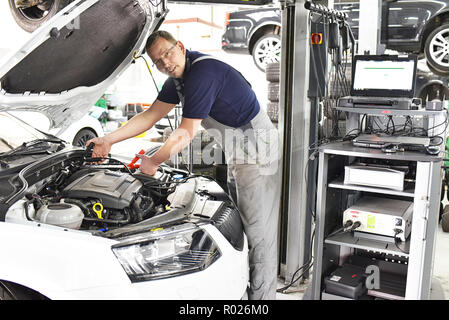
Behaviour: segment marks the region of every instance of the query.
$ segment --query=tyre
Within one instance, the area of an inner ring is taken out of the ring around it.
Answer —
[[[279,62],[281,55],[281,40],[279,35],[272,33],[268,33],[258,39],[253,48],[252,53],[253,59],[256,65],[261,71],[265,72],[266,65],[269,63]]]
[[[279,102],[268,102],[267,105],[267,113],[271,121],[277,123],[279,119]]]
[[[280,92],[280,87],[279,83],[274,82],[270,82],[268,85],[268,88],[267,97],[270,102],[279,102]]]
[[[36,29],[42,24],[47,21],[52,17],[59,11],[66,6],[73,0],[8,0],[10,9],[13,17],[17,24],[24,30],[28,32],[32,32]],[[36,2],[38,4],[31,5]]]
[[[266,66],[265,70],[266,76],[266,80],[270,82],[279,82],[280,80],[280,63],[278,62],[274,62],[276,63],[268,63]]]
[[[97,134],[91,130],[89,129],[83,129],[79,131],[75,136],[72,143],[75,146],[81,146],[81,147],[85,146],[86,142],[89,140],[97,137]]]
[[[425,44],[424,52],[429,68],[435,73],[439,75],[445,76],[449,76],[449,23],[445,23],[431,32],[427,38]]]
[[[427,101],[431,101],[435,99],[444,100],[446,100],[449,95],[449,91],[444,85],[440,84],[431,84],[422,89],[417,96],[421,98],[423,106],[425,106]]]

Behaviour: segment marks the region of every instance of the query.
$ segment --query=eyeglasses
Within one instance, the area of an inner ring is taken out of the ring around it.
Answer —
[[[173,52],[173,50],[176,46],[177,44],[176,42],[173,46],[164,53],[162,54],[160,58],[155,61],[154,60],[153,67],[155,66],[160,67],[162,63],[163,59],[168,59],[172,56]]]

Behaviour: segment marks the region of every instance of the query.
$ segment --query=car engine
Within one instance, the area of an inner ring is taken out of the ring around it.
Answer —
[[[80,166],[72,164],[50,178],[43,180],[40,185],[34,187],[36,192],[28,192],[25,197],[27,199],[21,208],[25,215],[25,219],[72,229],[93,230],[105,230],[139,222],[170,210],[168,196],[175,191],[176,185],[183,182],[186,176],[181,170],[175,170],[168,167],[160,169],[155,176],[151,176],[123,169],[117,169],[113,166],[103,165]]]

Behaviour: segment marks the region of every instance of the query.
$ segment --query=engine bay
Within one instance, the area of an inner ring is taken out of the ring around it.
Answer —
[[[243,226],[238,209],[220,184],[212,178],[202,175],[197,175],[162,164],[155,175],[151,176],[141,173],[139,169],[131,168],[119,160],[110,157],[100,164],[98,158],[92,158],[86,150],[74,148],[68,151],[58,152],[48,157],[29,158],[25,165],[23,155],[12,155],[7,158],[7,167],[0,171],[0,220],[11,223],[27,224],[31,223],[37,226],[53,226],[89,232],[96,235],[116,239],[150,230],[170,227],[186,223],[203,224],[213,224],[237,250],[242,250],[244,242]]]
[[[42,170],[36,170],[34,174],[28,176],[26,180],[27,186],[23,199],[9,209],[6,217],[21,217],[26,220],[55,225],[71,229],[92,230],[108,230],[140,222],[146,219],[154,217],[170,210],[169,195],[175,192],[177,185],[182,184],[191,178],[187,172],[166,166],[161,166],[155,176],[146,175],[137,170],[130,170],[117,160],[111,159],[104,164],[98,164],[74,157],[72,162],[66,160],[45,171],[56,172],[46,177],[42,177]],[[41,177],[32,185],[28,183],[34,180],[36,174]]]

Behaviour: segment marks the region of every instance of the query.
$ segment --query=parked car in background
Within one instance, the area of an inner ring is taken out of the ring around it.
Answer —
[[[256,66],[264,72],[266,64],[280,61],[281,45],[280,33],[281,27],[281,10],[278,8],[260,8],[240,11],[228,12],[226,18],[226,30],[222,37],[222,49],[227,52],[234,53],[248,53],[252,55]]]
[[[415,85],[415,96],[421,98],[424,106],[425,106],[426,101],[431,101],[435,99],[444,100],[449,100],[449,78],[435,74],[430,70],[423,59],[418,62]]]
[[[88,114],[86,114],[81,118],[70,123],[67,128],[64,129],[52,126],[51,121],[48,117],[38,112],[30,111],[12,111],[11,114],[14,115],[34,128],[44,132],[49,133],[59,138],[76,146],[85,146],[85,143],[90,139],[104,135],[103,127],[99,121]]]
[[[416,53],[426,58],[428,65],[432,72],[445,76],[449,75],[449,0],[430,1],[395,0],[393,1],[383,1],[382,12],[382,23],[381,42],[389,49],[401,52]],[[226,25],[226,30],[222,38],[222,49],[228,52],[243,52],[252,54],[255,62],[259,69],[264,70],[266,64],[280,58],[280,32],[281,20],[279,8],[261,8],[231,12],[227,14]],[[339,2],[335,0],[334,9],[348,13],[348,22],[356,38],[358,37],[359,5],[358,1],[350,2]]]

